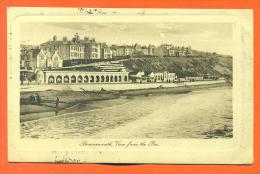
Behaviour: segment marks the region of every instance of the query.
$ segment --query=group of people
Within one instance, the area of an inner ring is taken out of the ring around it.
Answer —
[[[38,93],[34,94],[31,94],[29,98],[29,103],[31,104],[35,104],[40,105],[42,101],[41,98]],[[57,108],[58,108],[60,101],[59,97],[56,97],[55,106]]]
[[[39,104],[37,105],[41,104],[41,99],[38,93],[36,94],[31,94],[29,98],[30,105],[31,104]]]

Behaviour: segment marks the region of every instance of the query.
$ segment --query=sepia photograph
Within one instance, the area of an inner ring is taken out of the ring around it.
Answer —
[[[250,29],[240,30],[246,24],[238,24],[238,20],[233,20],[234,13],[225,18],[227,14],[216,11],[212,13],[214,17],[202,11],[201,16],[197,16],[193,14],[180,15],[180,11],[168,10],[162,11],[150,10],[110,9],[86,9],[80,8],[70,10],[78,15],[70,17],[37,15],[19,17],[10,23],[9,41],[10,45],[10,80],[13,88],[17,89],[13,96],[13,101],[19,109],[15,110],[10,110],[13,114],[11,123],[15,128],[12,133],[25,147],[26,141],[45,147],[41,142],[47,143],[66,140],[74,143],[79,140],[78,146],[94,148],[135,148],[135,149],[148,147],[161,149],[188,146],[185,141],[201,143],[213,143],[222,144],[219,148],[229,143],[228,147],[233,148],[235,143],[242,135],[241,130],[249,131],[247,138],[251,138],[251,121],[247,121],[249,128],[240,127],[240,122],[245,118],[251,120],[251,110],[237,111],[244,103],[240,100],[247,97],[240,84],[244,78],[250,76],[243,85],[248,85],[249,92],[252,84],[250,80],[251,42],[243,40],[248,33],[251,38]],[[55,156],[54,162],[75,162],[74,159]],[[250,42],[247,52],[242,46]],[[218,158],[208,163],[217,163],[222,159]],[[251,157],[246,156],[246,161],[250,163]],[[235,160],[229,163],[241,163]],[[244,70],[240,64],[246,65]],[[245,12],[245,16],[252,14]],[[187,159],[188,164],[193,162]],[[156,160],[143,160],[147,162]],[[248,116],[242,114],[248,112]]]
[[[21,138],[103,138],[107,137],[114,138],[233,138],[232,113],[232,43],[232,25],[227,23],[175,23],[171,24],[163,23],[104,23],[64,23],[59,22],[55,23],[21,23],[20,70],[20,82],[21,86],[20,99]]]

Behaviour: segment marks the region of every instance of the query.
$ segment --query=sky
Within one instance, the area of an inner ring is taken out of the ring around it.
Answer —
[[[53,22],[25,22],[21,24],[21,43],[37,45],[50,40],[55,34],[60,41],[64,35],[70,40],[77,32],[83,40],[84,36],[94,38],[99,42],[106,42],[108,45],[117,44],[121,45],[126,44],[130,45],[136,43],[144,45],[152,44],[155,45],[159,45],[162,43],[171,43],[178,46],[190,46],[194,49],[201,51],[216,52],[221,54],[232,55],[232,24],[228,23],[155,23],[124,23],[120,22],[116,23],[99,23]]]

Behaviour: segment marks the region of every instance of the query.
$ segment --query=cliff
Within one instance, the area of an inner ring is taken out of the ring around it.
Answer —
[[[131,71],[138,71],[153,72],[164,71],[175,72],[179,77],[192,76],[201,76],[205,74],[220,76],[227,76],[232,78],[232,57],[228,56],[213,56],[211,57],[167,57],[159,58],[155,57],[151,58],[133,58],[123,61],[124,66],[125,66]]]

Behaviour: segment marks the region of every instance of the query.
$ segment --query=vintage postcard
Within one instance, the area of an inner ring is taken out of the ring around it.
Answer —
[[[253,164],[253,21],[253,10],[221,9],[125,9],[53,8],[23,8],[8,8],[8,152],[9,162],[44,162],[67,163],[152,163],[185,164]]]

